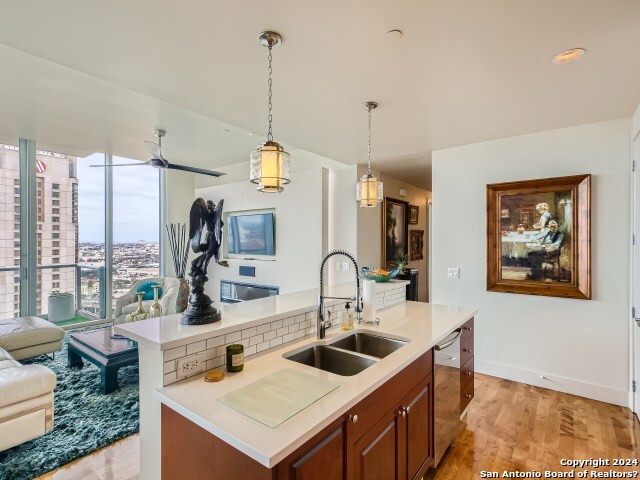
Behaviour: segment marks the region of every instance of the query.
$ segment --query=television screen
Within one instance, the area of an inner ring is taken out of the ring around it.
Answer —
[[[239,215],[231,214],[228,216],[226,225],[228,246],[228,253],[238,255],[264,255],[271,256],[275,255],[275,239],[274,222],[275,218],[273,213],[266,213],[262,214],[253,214]]]

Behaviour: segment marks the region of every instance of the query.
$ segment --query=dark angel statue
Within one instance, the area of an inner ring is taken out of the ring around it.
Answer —
[[[220,250],[222,242],[222,230],[223,224],[222,215],[224,200],[221,199],[217,205],[210,201],[199,198],[193,202],[190,212],[190,225],[189,236],[191,248],[196,254],[201,253],[191,263],[191,267],[188,273],[191,278],[189,283],[191,288],[186,311],[182,314],[180,323],[184,325],[199,325],[217,322],[221,319],[221,312],[213,306],[211,298],[204,293],[204,285],[208,281],[207,272],[208,266],[212,256],[217,264],[228,267],[227,262],[220,262]]]

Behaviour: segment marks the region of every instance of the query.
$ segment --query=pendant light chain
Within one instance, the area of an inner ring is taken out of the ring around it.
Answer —
[[[269,46],[268,49],[268,130],[267,141],[273,141],[272,126],[272,46]]]
[[[371,109],[369,106],[368,111],[368,174],[371,174]]]

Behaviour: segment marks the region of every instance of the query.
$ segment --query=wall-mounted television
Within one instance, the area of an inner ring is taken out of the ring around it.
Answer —
[[[276,253],[275,220],[275,209],[259,210],[235,212],[225,212],[224,217],[225,240],[224,247],[224,253],[227,258],[258,259],[274,260]]]

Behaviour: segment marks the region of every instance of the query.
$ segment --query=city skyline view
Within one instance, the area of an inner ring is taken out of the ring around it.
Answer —
[[[153,243],[159,242],[159,170],[146,166],[133,166],[113,168],[114,207],[113,218],[114,229],[113,236],[114,243],[136,243],[142,241]],[[77,160],[78,177],[79,243],[104,243],[104,168],[89,167],[104,163],[104,154],[96,153]],[[113,164],[132,163],[133,160],[114,156]]]

